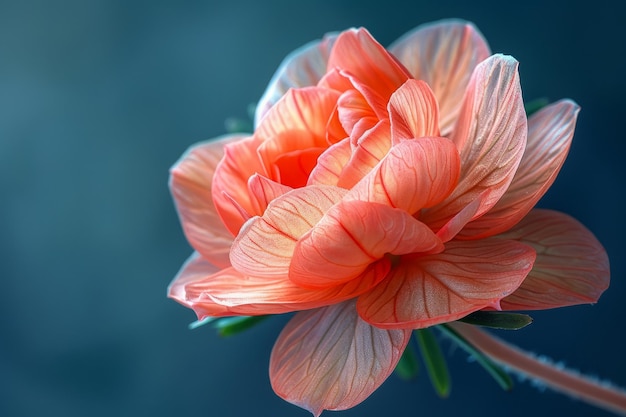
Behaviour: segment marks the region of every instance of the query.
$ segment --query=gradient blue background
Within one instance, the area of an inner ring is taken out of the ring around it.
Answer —
[[[568,212],[586,224],[606,246],[612,261],[612,285],[597,305],[534,313],[535,323],[525,330],[501,335],[527,349],[559,359],[576,368],[626,386],[624,326],[626,285],[624,252],[624,122],[626,86],[624,12],[611,7],[619,2],[553,2],[379,1],[270,2],[224,1],[0,1],[0,415],[10,417],[33,416],[308,416],[305,412],[273,395],[266,368],[272,344],[286,318],[266,322],[249,332],[223,340],[210,329],[187,330],[194,313],[165,298],[165,288],[191,251],[182,234],[167,187],[168,169],[192,143],[223,134],[226,117],[245,117],[247,104],[258,100],[277,65],[293,49],[328,32],[364,25],[385,45],[420,23],[457,16],[476,22],[495,52],[509,53],[518,59],[526,99],[573,97],[582,107],[574,142],[563,171],[540,205]],[[462,352],[446,343],[454,386],[449,400],[437,399],[424,373],[415,382],[405,383],[393,376],[363,404],[338,416],[490,416],[609,415],[571,399],[521,383],[506,394]]]

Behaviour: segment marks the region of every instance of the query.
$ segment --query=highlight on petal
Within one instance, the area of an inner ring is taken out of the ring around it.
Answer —
[[[244,274],[231,267],[223,269],[214,273],[205,267],[203,260],[199,259],[185,265],[170,288],[170,297],[195,311],[199,318],[241,315],[256,315],[279,314],[322,307],[352,299],[374,287],[386,276],[390,268],[390,262],[386,259],[374,263],[355,279],[347,283],[316,290],[302,288],[290,281],[286,275],[258,276]]]
[[[403,209],[412,215],[422,208],[432,207],[446,198],[455,187],[459,178],[460,164],[458,151],[452,142],[445,138],[430,137],[416,140],[404,141],[392,147],[386,157],[346,195],[346,199],[353,199],[384,204]]]
[[[278,275],[287,275],[289,267],[295,246],[300,237],[306,233],[323,217],[325,212],[342,198],[346,191],[337,187],[318,185],[293,190],[273,200],[267,207],[263,216],[251,218],[241,229],[232,246],[230,254],[230,261],[237,270],[247,275],[261,276]]]
[[[273,76],[263,95],[257,104],[255,116],[255,126],[259,125],[262,119],[270,108],[291,88],[299,88],[316,85],[326,72],[328,59],[337,34],[332,33],[324,36],[323,40],[317,40],[309,43],[299,48],[288,55],[283,61]]]
[[[224,148],[224,156],[215,169],[215,174],[213,178],[211,191],[213,200],[218,213],[224,224],[234,237],[236,236],[244,222],[254,213],[255,209],[249,194],[248,185],[248,178],[258,173],[267,176],[267,173],[257,154],[257,149],[261,141],[253,136],[227,144]]]
[[[518,62],[511,57],[497,54],[487,59],[477,66],[470,81],[459,118],[451,137],[458,147],[461,157],[461,172],[459,184],[450,196],[440,204],[423,214],[424,221],[437,229],[486,190],[489,190],[488,198],[483,201],[474,218],[478,218],[494,206],[509,186],[518,167],[526,145],[527,133],[527,125],[517,70]]]
[[[342,201],[331,208],[313,229],[299,240],[295,247],[289,270],[289,278],[298,285],[309,288],[320,288],[331,285],[335,285],[352,280],[364,271],[372,263],[377,261],[387,255],[403,255],[409,253],[420,253],[441,251],[443,247],[442,243],[429,228],[405,211],[380,204],[360,201]]]
[[[494,235],[507,230],[520,221],[535,205],[553,183],[565,160],[573,137],[577,117],[580,107],[571,100],[562,100],[538,111],[528,119],[528,138],[527,145],[518,169],[509,187],[503,196],[490,211],[480,218],[472,222],[459,234],[459,238],[468,238],[475,239]]]
[[[597,302],[601,294],[609,287],[610,271],[608,255],[602,245],[588,229],[575,219],[562,213],[543,209],[534,209],[520,223],[507,232],[496,236],[499,238],[516,240],[533,247],[537,253],[537,258],[532,269],[520,287],[511,295],[502,300],[502,308],[508,310],[527,310],[544,309]]]
[[[397,144],[400,140],[432,136],[439,136],[438,117],[438,105],[433,93],[427,84],[424,81],[411,79],[407,81],[391,96],[388,108],[392,127],[393,139],[393,143]]]
[[[186,238],[194,249],[198,251],[214,264],[220,267],[230,266],[228,255],[234,237],[224,225],[216,210],[212,195],[212,181],[217,166],[224,154],[224,146],[229,143],[243,140],[246,136],[236,135],[230,135],[197,144],[187,150],[171,169],[169,184]]]
[[[270,378],[273,390],[285,400],[308,410],[317,417],[325,410],[343,410],[353,407],[364,400],[384,382],[394,369],[411,337],[411,329],[401,330],[386,330],[373,327],[359,318],[354,307],[354,301],[346,302],[296,314],[282,331],[272,351],[270,362]]]
[[[499,301],[517,289],[531,269],[535,258],[535,252],[530,246],[514,241],[492,238],[476,241],[454,241],[447,243],[445,252],[417,257],[403,257],[398,265],[392,269],[384,281],[358,299],[357,308],[361,317],[372,325],[383,328],[422,328],[459,319],[472,312],[488,307],[499,309]]]
[[[447,137],[450,133],[459,114],[464,95],[472,73],[477,65],[491,55],[488,44],[480,32],[471,22],[455,19],[448,19],[419,26],[402,37],[390,46],[389,50],[408,70],[415,79],[423,80],[431,87],[439,105],[439,125],[442,136]]]

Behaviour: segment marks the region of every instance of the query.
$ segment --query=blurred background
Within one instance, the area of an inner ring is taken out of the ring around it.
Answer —
[[[456,16],[475,22],[494,50],[518,58],[525,99],[573,97],[582,107],[573,146],[560,177],[539,205],[568,212],[589,227],[606,247],[612,262],[612,285],[597,305],[533,313],[535,322],[525,330],[499,334],[526,349],[546,355],[582,371],[626,386],[626,343],[623,339],[626,285],[624,247],[624,122],[626,86],[624,12],[601,2],[500,2],[365,0],[303,2],[215,1],[32,0],[0,2],[0,355],[0,415],[10,417],[35,416],[305,416],[310,415],[272,394],[267,372],[270,349],[286,317],[270,320],[243,334],[221,339],[212,328],[187,329],[195,314],[165,297],[166,287],[191,251],[183,236],[167,187],[168,170],[190,144],[222,134],[227,117],[246,118],[246,107],[260,97],[273,72],[288,52],[328,32],[364,25],[385,46],[420,23]],[[446,416],[465,415],[488,416],[609,415],[571,399],[520,381],[512,392],[505,392],[460,350],[445,341],[453,382],[450,399],[437,398],[423,369],[417,380],[407,383],[393,376],[363,404],[338,416]]]

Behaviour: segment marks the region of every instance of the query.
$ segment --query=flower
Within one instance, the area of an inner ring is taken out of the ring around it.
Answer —
[[[170,185],[187,239],[196,250],[169,287],[169,296],[194,310],[199,318],[297,312],[279,336],[270,358],[270,379],[277,395],[318,415],[323,411],[351,408],[366,398],[392,373],[414,330],[457,320],[477,310],[544,309],[596,301],[609,284],[608,255],[590,231],[566,214],[532,208],[553,182],[567,155],[579,108],[572,100],[561,100],[526,118],[516,62],[511,56],[491,53],[485,39],[471,23],[453,19],[417,27],[386,50],[364,29],[351,29],[304,46],[286,59],[270,83],[257,108],[254,134],[221,137],[192,147],[172,168]]]

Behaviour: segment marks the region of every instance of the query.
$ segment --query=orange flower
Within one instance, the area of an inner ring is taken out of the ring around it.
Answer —
[[[569,99],[554,103],[526,119],[515,59],[490,52],[487,43],[473,25],[459,21],[444,21],[416,28],[386,50],[364,29],[346,31],[306,46],[289,56],[275,75],[257,109],[255,133],[248,135],[230,135],[193,146],[172,169],[171,186],[186,236],[196,250],[170,286],[169,296],[196,311],[198,317],[272,314],[299,311],[282,332],[271,354],[270,377],[276,394],[318,415],[325,409],[340,410],[354,406],[369,396],[393,371],[414,329],[454,321],[480,309],[543,309],[596,301],[609,283],[608,257],[601,245],[584,226],[562,213],[532,208],[554,180],[567,154],[579,107]]]

